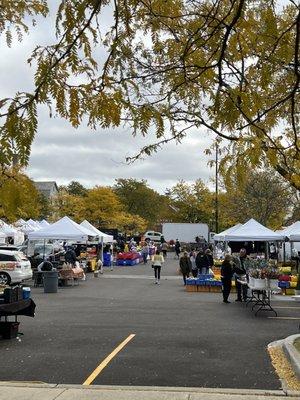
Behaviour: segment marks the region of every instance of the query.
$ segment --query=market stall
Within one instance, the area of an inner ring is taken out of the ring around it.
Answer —
[[[232,242],[256,242],[260,241],[265,242],[275,242],[282,241],[285,239],[284,235],[272,231],[253,219],[251,219],[243,225],[239,224],[215,236],[215,241]],[[214,276],[210,275],[205,276],[203,275],[196,278],[191,278],[187,280],[187,285],[186,290],[192,292],[221,292],[220,268],[214,268]],[[275,275],[275,272],[272,268],[268,269],[265,268],[264,273],[266,275],[260,277],[264,286],[259,289],[256,287],[250,285],[253,299],[256,295],[256,305],[253,307],[259,306],[260,311],[264,309],[273,310],[270,304],[270,291],[274,289],[274,288],[278,290],[279,281],[278,280],[279,274],[277,273],[276,286],[271,287],[267,283],[272,274]],[[259,257],[254,256],[248,260],[253,270],[256,263],[262,262],[261,257],[263,257],[264,266],[268,266],[268,253]],[[246,279],[244,284],[248,285],[248,281]],[[233,291],[234,289],[234,280],[233,282]],[[262,265],[258,266],[262,269]],[[258,297],[258,289],[260,291]]]
[[[251,241],[255,242],[256,241],[269,242],[284,241],[285,237],[283,234],[277,233],[266,227],[261,224],[254,219],[250,219],[244,224],[238,227],[234,230],[224,235],[224,241],[228,242],[231,241]]]
[[[34,317],[35,311],[36,306],[33,300],[29,297],[29,293],[28,288],[22,288],[21,285],[13,288],[9,287],[0,287],[0,336],[4,339],[8,339],[15,338],[18,334],[19,325],[18,318],[19,315],[25,316]],[[15,317],[11,321],[10,317]]]
[[[50,225],[36,231],[33,231],[28,234],[28,240],[69,240],[86,242],[88,239],[96,236],[95,233],[80,225],[66,216],[51,225]]]
[[[289,258],[295,257],[299,257],[300,247],[300,221],[297,221],[288,227],[278,232],[280,233],[286,237],[289,241],[290,247]],[[284,243],[284,249],[283,247],[284,256],[283,258],[285,262],[287,253],[286,244],[287,243]]]
[[[86,242],[90,239],[96,237],[95,233],[80,225],[66,216],[51,225],[37,231],[29,233],[28,237],[30,241],[35,240],[44,240],[44,244],[48,240],[60,240],[65,241],[67,240],[79,242]],[[73,268],[72,274],[73,278],[77,273],[76,268]],[[57,275],[57,280],[59,277]]]
[[[110,264],[111,262],[111,258],[109,253],[109,261],[108,259],[108,255],[104,255],[103,250],[104,244],[113,242],[113,236],[102,232],[92,225],[89,221],[85,220],[83,221],[82,221],[80,225],[93,232],[94,232],[95,236],[95,240],[98,242],[101,247],[101,259],[104,265],[106,264]],[[97,261],[94,256],[90,261],[94,263]],[[97,252],[95,255],[97,259]],[[91,269],[94,270],[93,266]],[[111,265],[106,265],[109,266]]]

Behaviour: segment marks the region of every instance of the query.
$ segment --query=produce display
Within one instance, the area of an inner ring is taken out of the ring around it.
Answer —
[[[133,266],[138,264],[143,261],[143,258],[141,253],[137,252],[125,252],[121,253],[118,253],[116,262],[118,266]]]

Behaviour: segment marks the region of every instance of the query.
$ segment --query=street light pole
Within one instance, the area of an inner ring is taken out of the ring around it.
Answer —
[[[219,227],[219,210],[218,191],[218,168],[219,170],[218,163],[218,149],[219,151],[218,143],[216,143],[216,147],[215,164],[215,232],[218,233]]]

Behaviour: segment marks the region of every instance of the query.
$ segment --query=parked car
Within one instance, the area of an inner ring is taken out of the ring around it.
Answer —
[[[16,246],[7,244],[3,243],[5,244],[0,244],[0,250],[18,251],[19,250],[19,246]]]
[[[0,284],[4,284],[19,283],[25,280],[32,278],[32,273],[31,264],[24,254],[18,251],[4,250],[0,250]]]
[[[147,231],[144,235],[144,240],[148,240],[156,242],[160,242],[161,240],[162,233],[153,231]]]

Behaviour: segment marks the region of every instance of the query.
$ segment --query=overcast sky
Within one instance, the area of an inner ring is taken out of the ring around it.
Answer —
[[[117,178],[127,178],[146,179],[151,187],[162,193],[173,185],[180,179],[191,181],[201,178],[208,183],[214,172],[207,165],[208,158],[203,153],[204,149],[210,146],[213,138],[204,130],[194,131],[180,145],[170,144],[154,155],[130,165],[125,165],[125,157],[134,155],[147,143],[153,143],[154,138],[150,136],[146,138],[133,138],[127,128],[120,127],[116,130],[104,130],[100,129],[93,131],[84,126],[74,130],[67,122],[59,118],[50,118],[46,109],[40,107],[38,132],[34,142],[27,172],[30,177],[35,180],[53,180],[60,184],[66,184],[75,179],[88,187],[96,185],[112,185]],[[38,26],[31,30],[29,36],[25,35],[22,43],[14,41],[12,47],[8,48],[3,38],[0,38],[1,59],[0,68],[0,98],[13,96],[16,91],[29,90],[33,88],[33,78],[34,68],[30,69],[26,62],[35,45],[49,43],[53,40],[53,20],[38,19]],[[49,2],[53,9],[58,0],[53,0]]]

